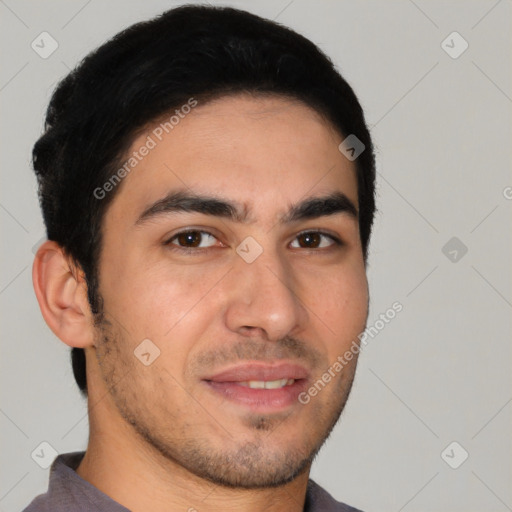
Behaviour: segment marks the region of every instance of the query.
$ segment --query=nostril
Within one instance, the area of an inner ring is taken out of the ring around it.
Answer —
[[[268,337],[266,333],[262,328],[254,326],[243,326],[239,329],[241,329],[241,333],[247,336],[257,336],[261,338],[268,339]]]

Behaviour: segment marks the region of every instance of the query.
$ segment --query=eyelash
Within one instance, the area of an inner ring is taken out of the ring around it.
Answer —
[[[199,229],[187,229],[174,234],[170,239],[169,239],[163,243],[163,245],[169,247],[170,250],[192,255],[197,255],[208,251],[215,248],[213,247],[200,248],[188,247],[184,247],[173,244],[172,241],[176,239],[180,235],[191,233],[207,234],[218,240],[218,239],[215,235],[208,231]],[[306,230],[297,234],[294,240],[295,240],[301,236],[308,234],[316,234],[327,237],[334,242],[334,246],[330,246],[326,248],[301,248],[305,250],[326,250],[335,246],[340,247],[344,245],[343,241],[337,237],[331,234],[321,230]]]

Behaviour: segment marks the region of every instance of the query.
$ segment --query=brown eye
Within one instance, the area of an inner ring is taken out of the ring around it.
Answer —
[[[332,236],[321,232],[313,231],[300,233],[295,240],[298,241],[298,245],[294,245],[295,241],[292,243],[292,247],[297,248],[313,249],[330,247],[335,244],[337,245],[341,245],[341,242],[336,239]]]
[[[176,238],[180,245],[192,247],[196,247],[200,244],[201,240],[201,234],[198,232],[188,232],[184,233],[180,233]]]
[[[321,236],[317,233],[307,233],[299,235],[298,239],[301,246],[301,247],[312,248],[317,248],[321,241]]]
[[[187,248],[205,248],[210,247],[215,244],[216,238],[208,232],[195,230],[191,230],[189,231],[185,231],[177,234],[166,243],[180,247]]]

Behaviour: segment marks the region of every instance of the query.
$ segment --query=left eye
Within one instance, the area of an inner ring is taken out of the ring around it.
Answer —
[[[167,243],[181,247],[188,248],[204,248],[213,246],[217,239],[213,235],[209,233],[204,231],[193,230],[179,233],[170,239]],[[174,243],[175,240],[178,243]]]
[[[333,236],[323,233],[315,231],[305,232],[299,234],[294,241],[291,246],[295,248],[315,249],[328,247],[339,243]],[[293,245],[297,240],[299,245]]]

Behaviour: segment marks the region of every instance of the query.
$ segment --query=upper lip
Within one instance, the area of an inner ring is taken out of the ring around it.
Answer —
[[[253,362],[231,367],[202,380],[218,382],[235,382],[258,381],[269,381],[285,379],[304,379],[309,377],[309,373],[307,369],[300,365],[292,363],[280,363],[272,364],[259,362]]]

